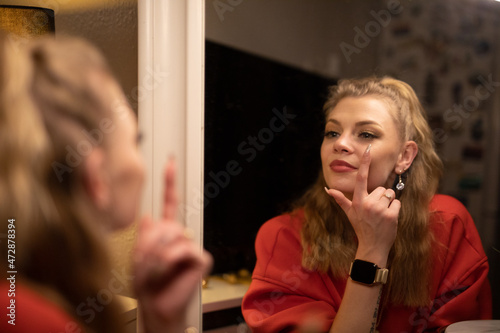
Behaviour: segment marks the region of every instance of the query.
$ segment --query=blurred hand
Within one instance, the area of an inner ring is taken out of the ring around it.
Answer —
[[[199,248],[191,239],[190,233],[176,220],[177,206],[177,196],[175,184],[176,169],[174,160],[170,160],[165,169],[165,185],[162,220],[155,222],[149,217],[144,217],[140,222],[133,258],[134,279],[134,288],[140,304],[146,332],[182,332],[185,324],[187,307],[194,293],[201,284],[202,278],[210,271],[212,264],[212,257],[205,251],[201,252]]]
[[[367,186],[369,170],[371,159],[369,146],[363,155],[357,176],[352,201],[345,197],[343,193],[334,189],[325,189],[329,195],[333,197],[346,214],[358,238],[358,246],[357,257],[363,259],[380,259],[381,261],[386,261],[390,250],[395,240],[397,229],[398,217],[401,206],[400,200],[395,199],[395,194],[393,190],[382,187],[378,187],[370,193],[367,192]],[[379,264],[385,265],[385,262]]]

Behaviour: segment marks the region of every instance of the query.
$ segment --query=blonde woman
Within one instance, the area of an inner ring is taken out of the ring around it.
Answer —
[[[324,139],[321,148],[322,169],[318,180],[302,198],[298,207],[290,213],[276,217],[262,226],[256,240],[257,261],[251,286],[244,299],[242,308],[245,319],[254,332],[297,332],[301,331],[324,332],[436,332],[457,321],[472,319],[486,319],[491,317],[491,295],[487,277],[489,266],[473,221],[464,206],[451,197],[436,194],[442,170],[442,164],[434,149],[431,132],[422,107],[411,87],[396,79],[386,77],[342,81],[332,88],[324,107],[326,119]]]
[[[1,332],[124,332],[120,308],[114,297],[128,282],[132,284],[142,308],[146,332],[184,332],[187,306],[192,294],[211,265],[209,254],[201,254],[176,221],[175,170],[172,163],[166,169],[164,217],[155,224],[149,217],[141,219],[134,253],[132,274],[114,271],[109,264],[105,244],[108,233],[132,225],[136,218],[144,175],[143,162],[138,149],[139,139],[135,116],[103,58],[97,50],[84,41],[68,38],[46,38],[34,41],[25,49],[0,35],[0,202],[1,232],[15,240],[15,259],[10,267],[7,242],[1,239],[1,290],[0,303],[3,310],[0,328]],[[14,304],[14,310],[5,309]]]

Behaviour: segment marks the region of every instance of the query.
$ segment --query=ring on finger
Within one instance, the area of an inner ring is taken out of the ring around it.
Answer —
[[[388,194],[389,193],[384,193],[384,196],[391,201],[392,199],[392,195]]]

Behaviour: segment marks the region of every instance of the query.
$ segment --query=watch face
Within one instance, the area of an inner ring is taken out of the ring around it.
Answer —
[[[377,266],[373,263],[368,262],[361,260],[355,260],[352,265],[350,276],[352,280],[362,283],[367,284],[373,284],[376,276]]]

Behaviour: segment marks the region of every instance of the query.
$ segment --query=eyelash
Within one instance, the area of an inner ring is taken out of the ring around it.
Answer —
[[[326,131],[325,130],[324,137],[331,138],[336,137],[334,136],[338,135],[338,133],[334,131]]]
[[[364,131],[360,133],[357,135],[363,139],[370,140],[378,138],[378,136],[370,132]],[[334,131],[327,131],[324,133],[324,137],[329,138],[333,138],[338,137],[339,133]]]
[[[378,136],[370,132],[365,132],[367,131],[360,133],[359,136],[360,136],[364,139],[374,139],[378,138]]]

